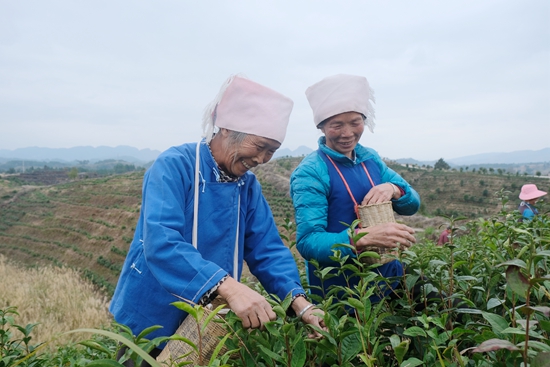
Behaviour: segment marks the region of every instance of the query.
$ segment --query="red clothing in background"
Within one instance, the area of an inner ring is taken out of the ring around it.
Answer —
[[[437,245],[440,246],[441,246],[444,244],[449,242],[449,235],[451,231],[452,230],[446,229],[440,234],[440,236]]]

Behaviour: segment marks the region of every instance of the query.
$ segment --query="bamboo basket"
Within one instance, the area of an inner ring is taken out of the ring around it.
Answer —
[[[201,341],[202,349],[200,348],[203,363],[207,364],[221,339],[228,333],[220,321],[230,309],[222,309],[208,324],[203,332]],[[163,362],[169,365],[173,363],[190,362],[192,363],[185,366],[192,366],[199,365],[200,358],[198,353],[189,345],[183,341],[175,340],[170,340],[160,354],[156,359],[157,362]],[[175,333],[184,337],[190,340],[199,348],[199,337],[197,321],[192,317],[188,315],[184,320]],[[200,324],[202,324],[210,311],[205,307],[205,312]],[[220,351],[219,355],[223,355],[227,350],[225,346]]]
[[[391,201],[387,201],[382,203],[363,205],[358,205],[358,213],[362,228],[365,228],[384,223],[396,222]],[[389,248],[374,246],[366,246],[364,251],[370,251],[378,253],[382,258],[378,259],[371,257],[362,257],[361,262],[368,264],[384,264],[394,260],[393,256],[386,256],[390,254],[395,255],[395,252]]]

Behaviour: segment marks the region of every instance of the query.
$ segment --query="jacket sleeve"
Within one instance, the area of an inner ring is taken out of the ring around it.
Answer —
[[[186,216],[186,209],[192,202],[192,190],[194,178],[192,177],[194,170],[192,165],[187,158],[177,154],[163,156],[155,162],[148,172],[144,186],[142,210],[143,220],[143,249],[148,268],[161,286],[168,292],[196,302],[227,273],[215,263],[205,260],[202,256],[184,236],[192,222],[192,212],[187,211],[190,215]]]
[[[329,176],[326,166],[315,153],[303,160],[293,173],[290,180],[290,192],[294,207],[297,230],[297,249],[305,260],[317,260],[321,266],[335,263],[329,257],[333,256],[334,244],[349,244],[349,238],[346,230],[339,233],[333,233],[327,232],[328,198],[330,187]],[[353,254],[349,248],[340,247],[343,256]]]
[[[401,215],[412,215],[416,213],[420,206],[420,197],[419,195],[410,184],[397,173],[386,165],[374,150],[369,150],[373,155],[376,162],[380,166],[382,184],[389,182],[394,184],[403,189],[404,195],[397,200],[392,200],[394,211]]]
[[[291,252],[281,239],[270,208],[262,193],[260,184],[254,179],[254,184],[249,189],[249,201],[246,216],[246,229],[244,243],[244,259],[253,275],[257,277],[260,282],[269,294],[274,294],[282,300],[289,294],[293,296],[305,292],[302,286],[296,262]]]

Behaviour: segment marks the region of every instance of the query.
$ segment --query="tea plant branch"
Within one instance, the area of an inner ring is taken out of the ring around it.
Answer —
[[[125,345],[131,349],[137,354],[151,365],[151,367],[161,367],[161,365],[152,357],[148,353],[143,350],[137,345],[131,341],[120,335],[109,331],[97,329],[82,328],[65,332],[64,334],[68,334],[82,332],[86,332],[90,333],[103,335],[115,340]]]

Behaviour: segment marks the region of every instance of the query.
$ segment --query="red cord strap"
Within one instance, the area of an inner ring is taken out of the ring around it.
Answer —
[[[351,198],[355,205],[354,208],[357,218],[360,218],[358,210],[358,204],[354,197],[348,184],[346,180],[341,172],[335,163],[329,155],[326,155],[327,157],[333,165],[341,178]],[[363,161],[361,164],[373,188],[375,185]]]

